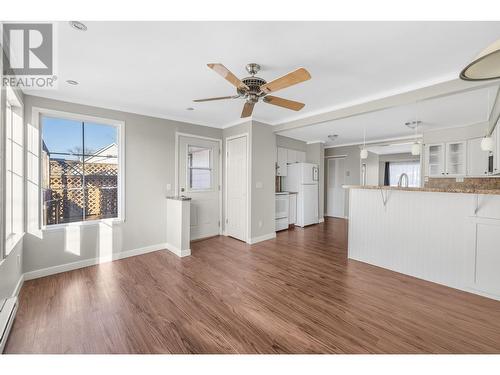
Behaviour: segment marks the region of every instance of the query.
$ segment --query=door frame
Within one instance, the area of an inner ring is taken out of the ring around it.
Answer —
[[[214,141],[218,142],[219,146],[218,167],[218,180],[219,192],[218,196],[219,202],[219,216],[218,214],[219,227],[218,234],[221,235],[222,233],[222,188],[223,190],[222,181],[222,139],[203,136],[188,133],[178,132],[176,130],[175,137],[175,177],[174,190],[176,195],[180,195],[179,186],[180,159],[179,154],[180,151],[179,146],[179,141],[181,136],[185,137],[196,138],[205,140]]]
[[[251,189],[252,185],[251,178],[251,168],[250,145],[250,137],[248,131],[243,133],[239,134],[225,138],[225,147],[224,151],[226,154],[224,166],[224,217],[227,221],[228,204],[227,206],[227,167],[228,161],[227,154],[228,142],[238,138],[245,137],[247,141],[247,147],[246,151],[247,159],[247,188],[246,207],[247,213],[246,238],[246,242],[249,243],[251,242],[251,210]],[[223,235],[228,236],[226,229],[226,223],[224,220],[224,228]]]
[[[328,212],[328,201],[329,195],[328,191],[329,181],[329,173],[330,175],[329,165],[330,161],[334,160],[335,159],[346,159],[348,155],[336,155],[334,156],[329,156],[325,157],[326,165],[325,182],[326,202],[326,209],[325,216],[330,217],[335,217],[330,215],[330,212]],[[346,219],[348,218],[345,214],[346,205],[344,200],[344,213],[343,218]]]

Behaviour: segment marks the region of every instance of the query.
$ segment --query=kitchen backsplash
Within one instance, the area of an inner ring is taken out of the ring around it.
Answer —
[[[464,178],[463,182],[457,182],[455,178],[430,178],[423,184],[428,188],[470,188],[492,190],[500,189],[500,178]]]

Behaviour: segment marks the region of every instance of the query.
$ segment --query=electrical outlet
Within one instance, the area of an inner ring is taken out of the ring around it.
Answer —
[[[17,265],[20,266],[21,264],[21,256],[19,253],[17,256]]]
[[[168,184],[166,185],[167,191],[171,191],[171,184]]]
[[[263,224],[262,220],[261,222],[260,220],[258,223],[259,228],[261,228]]]
[[[456,182],[464,182],[464,178],[462,177],[457,177],[456,180]]]

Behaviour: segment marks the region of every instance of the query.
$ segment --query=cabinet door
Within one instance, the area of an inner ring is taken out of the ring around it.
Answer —
[[[427,175],[430,177],[443,177],[445,174],[445,144],[430,144],[426,146],[426,157]]]
[[[296,194],[290,194],[289,197],[289,224],[295,224],[296,222],[297,198]]]
[[[498,245],[500,242],[500,220],[477,218],[475,225],[475,250],[472,258],[474,259],[474,268],[471,274],[473,279],[473,287],[478,290],[500,297],[500,248]]]
[[[488,174],[488,160],[489,152],[481,150],[481,142],[482,138],[476,138],[468,140],[467,145],[467,176],[483,176]]]
[[[276,175],[279,176],[286,176],[287,174],[287,149],[279,147],[277,149],[277,166]]]
[[[465,141],[453,142],[446,143],[446,177],[463,176],[466,174],[466,161],[467,157],[466,148],[467,143]]]
[[[292,164],[297,162],[297,153],[296,151],[291,149],[287,149],[287,162],[288,164]]]
[[[302,151],[297,151],[297,161],[300,163],[305,163],[306,161],[306,153]]]
[[[494,165],[493,166],[493,174],[500,174],[500,131],[498,127],[499,126],[497,123],[497,127],[496,127],[494,132],[493,132],[492,136],[494,140],[493,161]]]

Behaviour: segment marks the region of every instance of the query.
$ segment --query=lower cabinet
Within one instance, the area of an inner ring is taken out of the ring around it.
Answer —
[[[470,275],[472,282],[472,288],[484,293],[500,298],[500,220],[487,218],[474,218],[474,234],[473,249],[471,256],[470,262],[473,266],[470,271]]]
[[[297,215],[297,194],[290,194],[289,197],[289,219],[288,223],[291,225],[296,223]]]

